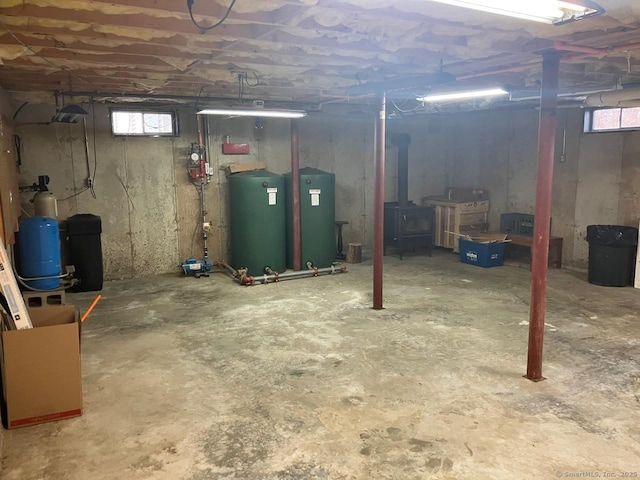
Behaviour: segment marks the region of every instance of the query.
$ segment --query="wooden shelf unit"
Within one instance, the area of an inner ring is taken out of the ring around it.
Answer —
[[[454,200],[450,200],[445,197],[425,197],[421,200],[424,206],[434,206],[435,213],[434,245],[452,249],[454,253],[459,253],[458,239],[462,235],[488,231],[488,225],[489,200],[482,200],[466,202],[462,202]]]

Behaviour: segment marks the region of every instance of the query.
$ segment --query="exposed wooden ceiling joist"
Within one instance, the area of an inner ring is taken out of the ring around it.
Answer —
[[[11,90],[52,90],[69,89],[123,93],[182,94],[196,96],[205,89],[210,96],[238,98],[238,74],[247,73],[245,94],[268,100],[314,101],[329,96],[342,97],[351,85],[436,73],[441,69],[462,78],[510,83],[523,88],[535,84],[540,74],[539,52],[559,42],[602,49],[635,43],[640,36],[640,6],[624,0],[600,0],[607,13],[601,16],[559,27],[475,12],[423,0],[288,0],[238,1],[222,26],[204,33],[192,23],[184,1],[167,0],[4,0],[0,12],[0,83]],[[593,57],[567,52],[560,84],[578,88],[600,82],[640,81],[639,49],[621,53],[620,48]],[[195,0],[192,12],[201,25],[214,24],[228,8],[227,0]]]

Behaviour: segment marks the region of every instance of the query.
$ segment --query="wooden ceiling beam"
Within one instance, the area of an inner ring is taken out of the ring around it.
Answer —
[[[149,29],[164,32],[173,32],[185,34],[200,34],[197,29],[188,18],[174,18],[166,16],[162,17],[141,13],[131,13],[109,14],[94,10],[76,10],[69,8],[67,2],[61,2],[57,7],[46,6],[42,7],[29,4],[15,7],[4,8],[2,14],[6,16],[40,18],[55,21],[59,20],[63,21],[72,18],[75,25],[90,24],[97,24],[103,27],[108,25],[129,28],[133,33],[138,29]],[[268,30],[271,26],[254,23],[229,23],[224,25],[223,31],[217,33],[231,36],[250,37],[255,34]]]
[[[632,43],[637,43],[640,36],[640,30],[637,23],[634,25],[622,26],[609,30],[584,31],[561,36],[555,39],[566,43],[598,48],[604,48]]]
[[[124,84],[128,85],[161,82],[167,86],[177,86],[193,88],[226,89],[237,95],[237,85],[229,84],[214,84],[199,77],[181,78],[150,78],[143,75],[133,76],[131,72],[117,72],[108,76],[95,73],[77,71],[76,74],[82,74],[84,78],[94,83],[103,83]],[[69,82],[68,75],[64,73],[54,73],[47,75],[36,75],[40,71],[35,68],[28,70],[24,68],[19,71],[15,70],[3,73],[2,80],[8,82],[21,82],[30,83],[45,82],[59,84],[65,89],[69,89]],[[260,85],[256,87],[246,87],[246,93],[268,89],[282,90],[291,89],[290,85]],[[319,88],[304,87],[299,90],[305,93],[319,93]],[[74,86],[78,88],[79,84]]]
[[[191,22],[184,0],[66,0],[62,2],[35,0],[7,0],[0,16],[20,41],[0,30],[0,47],[9,45],[0,74],[0,80],[17,83],[24,72],[49,72],[48,79],[42,78],[43,85],[65,85],[64,77],[86,76],[85,81],[101,87],[108,85],[134,92],[138,89],[168,90],[178,88],[191,92],[205,87],[231,93],[238,86],[231,70],[257,72],[262,83],[257,92],[287,88],[304,95],[312,91],[341,90],[360,81],[375,81],[435,72],[444,61],[444,70],[459,76],[493,73],[492,78],[528,82],[539,73],[538,52],[558,41],[598,47],[631,42],[640,30],[639,21],[621,22],[616,15],[599,17],[591,23],[595,27],[587,31],[577,24],[561,30],[542,27],[518,28],[480,25],[471,14],[462,22],[438,18],[438,8],[423,8],[419,2],[394,3],[390,0],[293,0],[238,2],[224,25],[204,33]],[[576,59],[579,67],[565,70],[569,79],[578,78],[582,65],[584,81],[618,74],[626,67],[625,58],[607,56],[606,60]],[[229,0],[195,0],[193,13],[199,23],[209,25],[218,20],[228,8]],[[38,53],[11,59],[19,42],[29,45]],[[507,72],[511,65],[522,69],[522,73]],[[26,82],[30,87],[39,80],[37,75]]]
[[[314,5],[304,1],[281,0],[273,7],[271,2],[252,2],[244,6],[237,2],[226,22],[238,22],[261,23],[279,28],[295,26],[287,23],[301,15],[301,23],[312,19],[317,15],[329,15],[333,17],[337,11],[349,19],[357,19],[362,25],[383,24],[400,32],[406,31],[409,25],[427,30],[434,29],[442,31],[455,29],[457,37],[485,31],[482,26],[467,26],[460,22],[432,18],[420,11],[410,12],[391,7],[363,8],[340,1],[316,1]],[[193,13],[198,22],[212,24],[221,18],[228,8],[228,2],[211,2],[211,0],[201,0],[194,3]],[[148,9],[151,14],[164,15],[168,12],[188,18],[188,11],[185,3],[172,0],[135,0],[136,7]],[[121,5],[127,7],[131,6],[131,0],[91,0],[95,4]],[[344,31],[344,25],[333,26],[316,23],[314,29],[321,31]]]
[[[299,86],[308,86],[312,83],[315,88],[332,88],[347,87],[355,82],[357,70],[332,70],[304,67],[297,67],[286,76],[277,76],[267,73],[260,75],[264,86],[275,85],[279,83],[286,84],[292,87]],[[97,62],[94,55],[74,55],[72,59],[64,57],[64,64],[74,72],[74,77],[77,77],[76,69],[83,69],[128,70],[127,62],[119,61],[117,55],[111,59],[101,58],[101,62]],[[215,80],[233,84],[229,79],[229,71],[240,67],[226,63],[216,64],[209,62],[202,62],[188,75],[195,75],[205,79],[210,79],[212,84]],[[166,65],[162,62],[154,63],[150,61],[144,64],[138,63],[137,67],[131,67],[134,71],[164,73],[168,75],[176,75],[176,69]],[[44,68],[51,69],[50,65],[43,64],[41,58],[30,56],[5,61],[5,69],[24,66],[38,66]],[[244,70],[255,71],[258,65],[243,65]],[[74,84],[78,82],[74,80]]]
[[[14,33],[17,39],[5,32],[0,31],[0,44],[17,45],[24,43],[32,47],[53,48],[61,50],[82,53],[109,53],[116,49],[121,53],[127,54],[166,58],[172,57],[181,61],[186,55],[195,60],[221,59],[226,57],[229,61],[233,55],[240,58],[252,58],[255,63],[261,63],[273,65],[274,59],[279,58],[278,63],[285,65],[307,65],[311,66],[324,63],[329,59],[336,65],[355,65],[368,59],[373,63],[402,66],[410,62],[398,55],[353,54],[349,55],[313,55],[301,53],[280,53],[272,50],[262,49],[257,53],[253,47],[245,45],[234,48],[232,53],[225,50],[206,50],[202,48],[192,49],[167,46],[154,45],[138,42],[127,45],[101,44],[79,40],[72,36],[52,36],[26,35],[22,33]],[[432,62],[437,62],[439,58],[438,53],[417,52],[413,51],[412,62],[419,66],[424,64],[428,59]]]
[[[108,26],[132,28],[132,37],[137,29],[141,29],[142,38],[148,38],[153,35],[143,31],[144,29],[188,35],[203,37],[187,16],[183,19],[163,16],[156,16],[151,13],[106,14],[99,10],[74,10],[64,2],[55,7],[41,7],[27,3],[23,6],[6,8],[2,11],[5,16],[38,18],[64,21],[69,18],[73,18],[74,29],[79,31],[81,24],[100,25],[102,29]],[[315,23],[312,29],[307,26],[287,25],[280,23],[242,23],[229,17],[225,25],[205,34],[206,41],[221,37],[236,40],[261,38],[275,30],[285,30],[298,37],[307,37],[310,30],[320,35],[338,39],[340,45],[348,45],[349,41],[368,40],[371,45],[372,33],[347,30],[342,26],[325,26]],[[457,35],[433,34],[434,43],[441,45],[463,45],[466,40],[464,36]],[[428,31],[423,22],[415,21],[411,28],[418,29],[421,35]],[[394,17],[386,17],[384,21],[385,28],[393,28]],[[404,21],[397,25],[398,30],[406,34],[408,24]],[[387,51],[383,48],[374,48],[374,51]],[[384,38],[380,38],[376,41],[384,43]],[[381,22],[380,17],[376,21]],[[294,16],[295,12],[289,14]]]
[[[407,64],[413,61],[422,65],[429,62],[437,64],[442,57],[442,54],[425,49],[406,48],[400,49],[397,53],[368,51],[357,50],[355,47],[347,49],[333,41],[324,41],[320,42],[308,41],[292,36],[287,36],[283,34],[276,37],[277,43],[254,43],[250,39],[245,46],[241,43],[236,46],[239,52],[252,53],[258,52],[269,57],[269,64],[280,63],[281,59],[289,55],[299,54],[294,62],[304,62],[306,58],[309,63],[313,62],[324,63],[327,58],[337,58],[344,57],[346,62],[356,65],[360,64],[363,59],[371,58],[371,63],[389,63],[399,65]],[[116,47],[125,52],[147,53],[155,57],[162,52],[162,47],[146,45],[139,41],[133,45]],[[27,42],[25,37],[21,39],[31,46],[41,45],[66,45],[64,41],[57,40],[55,36],[38,41]],[[165,53],[172,53],[183,63],[182,49],[171,47]],[[97,45],[94,49],[92,41],[87,47],[100,51],[111,51],[105,46],[101,47]],[[321,52],[326,51],[331,51],[332,55],[315,55],[309,54],[309,50]],[[5,35],[4,38],[7,43],[16,44],[16,40]],[[206,50],[202,45],[194,50],[200,52]],[[198,58],[207,58],[203,53]],[[226,50],[225,46],[221,46],[222,51]]]

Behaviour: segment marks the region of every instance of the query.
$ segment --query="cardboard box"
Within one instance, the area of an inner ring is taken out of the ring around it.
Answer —
[[[82,390],[79,317],[73,304],[29,309],[29,314],[33,324],[33,329],[3,331],[1,335],[2,399],[2,415],[3,425],[9,429],[42,423],[82,415]]]
[[[459,240],[460,258],[461,262],[486,268],[502,266],[504,258],[505,242],[495,242],[497,241],[483,243],[461,239]]]
[[[225,172],[227,177],[232,174],[247,171],[257,170],[261,170],[266,169],[266,164],[263,162],[251,162],[249,163],[235,163],[231,164],[226,167]]]
[[[465,235],[463,238],[466,240],[478,243],[503,243],[511,241],[506,233],[476,233],[469,235]]]

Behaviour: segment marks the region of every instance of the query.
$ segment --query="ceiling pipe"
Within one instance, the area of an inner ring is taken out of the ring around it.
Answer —
[[[603,85],[599,87],[594,87],[587,89],[566,88],[558,90],[557,94],[558,98],[585,97],[589,95],[608,91],[612,91],[616,89],[618,85]],[[528,101],[540,99],[540,89],[512,89],[509,101],[513,102]]]
[[[519,72],[538,65],[541,63],[537,60],[516,66],[506,67],[502,67],[497,69],[493,69],[474,73],[456,77],[456,81],[467,80],[472,79],[480,77],[506,73]]]
[[[640,88],[634,88],[632,89],[626,89],[603,92],[595,93],[587,96],[585,100],[585,105],[593,107],[616,107],[629,106],[628,103],[640,102]]]
[[[188,102],[196,102],[200,104],[206,104],[210,102],[237,102],[237,98],[229,97],[197,96],[166,94],[149,94],[127,93],[102,92],[80,91],[66,91],[61,93],[66,96],[72,97],[76,97],[80,96],[94,98],[100,97],[109,98],[138,98],[146,100],[158,100],[156,101],[166,100]],[[316,107],[316,103],[285,100],[271,100],[268,104],[279,105],[296,106],[306,110],[312,110]]]
[[[319,103],[318,106],[320,109],[324,106],[329,104],[344,103],[351,103],[352,101],[365,99],[369,98],[371,94],[360,95],[348,96],[350,95],[344,96],[338,95],[332,96],[324,94],[320,94],[320,98],[324,98],[328,99]]]
[[[413,77],[390,79],[385,81],[375,82],[370,82],[353,86],[348,89],[348,94],[352,96],[372,94],[380,95],[384,92],[395,90],[415,88],[421,88],[455,81],[457,79],[452,75],[445,72],[439,72],[441,73],[422,75]]]

